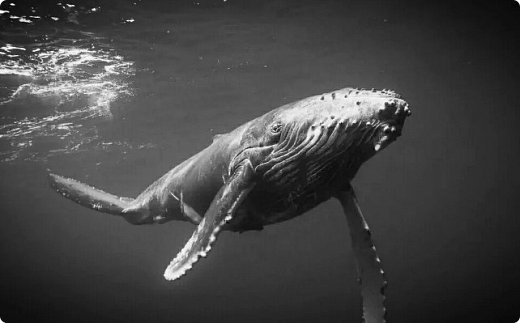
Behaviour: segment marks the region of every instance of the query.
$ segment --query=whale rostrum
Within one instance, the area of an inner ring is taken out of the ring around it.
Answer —
[[[135,198],[119,197],[74,180],[54,174],[49,175],[51,185],[58,193],[82,205],[98,211],[120,216],[132,224],[145,224],[162,223],[173,220],[186,221],[197,225],[194,233],[163,273],[166,280],[174,280],[185,274],[200,258],[207,255],[220,232],[224,230],[238,232],[261,229],[265,226],[287,220],[300,215],[332,197],[340,201],[348,222],[357,265],[363,301],[363,317],[366,323],[385,322],[384,291],[387,283],[366,222],[363,216],[350,183],[362,164],[401,135],[405,119],[412,113],[401,96],[390,90],[344,88],[329,93],[313,96],[282,106],[244,124],[229,133],[216,136],[211,145],[175,167],[153,183]]]

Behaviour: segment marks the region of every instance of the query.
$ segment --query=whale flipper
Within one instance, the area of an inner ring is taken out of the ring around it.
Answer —
[[[341,192],[336,196],[342,205],[348,222],[352,241],[352,245],[357,265],[358,274],[360,281],[363,306],[363,322],[370,323],[384,323],[386,310],[384,303],[385,298],[384,292],[387,282],[385,278],[381,263],[372,240],[369,227],[363,216],[352,187],[349,190]]]
[[[95,188],[75,180],[50,173],[49,176],[49,180],[52,187],[59,193],[65,197],[83,206],[102,212],[118,215],[122,215],[123,210],[128,207],[134,199],[125,197],[119,197]]]
[[[255,184],[253,180],[254,171],[250,162],[248,160],[236,169],[236,170],[229,180],[223,185],[213,200],[197,228],[183,248],[171,262],[163,274],[166,280],[174,280],[180,277],[186,273],[200,257],[205,257],[223,226],[232,219],[244,199]]]

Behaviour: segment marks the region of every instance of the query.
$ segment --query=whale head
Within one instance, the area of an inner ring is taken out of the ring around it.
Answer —
[[[255,164],[257,172],[267,179],[272,178],[305,177],[305,181],[314,178],[327,177],[322,180],[329,180],[335,176],[347,176],[349,180],[353,177],[362,163],[386,147],[401,135],[405,120],[411,113],[408,104],[401,96],[390,90],[371,90],[346,88],[305,99],[281,107],[254,121],[254,127],[250,128],[247,137],[253,138],[256,143],[256,157],[260,157]]]

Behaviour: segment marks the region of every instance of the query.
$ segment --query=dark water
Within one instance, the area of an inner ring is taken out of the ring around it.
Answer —
[[[361,1],[80,1],[53,2],[9,0],[0,4],[0,217],[0,318],[6,322],[360,322],[361,304],[346,222],[337,202],[330,201],[299,218],[255,232],[241,234],[223,233],[212,253],[179,282],[166,282],[162,271],[195,229],[188,224],[172,222],[153,226],[132,226],[120,219],[82,208],[56,195],[46,184],[46,168],[121,195],[133,197],[164,172],[209,144],[214,134],[225,132],[277,106],[307,96],[346,86],[389,88],[403,94],[414,110],[399,141],[364,165],[354,182],[390,282],[387,302],[389,322],[515,322],[520,316],[520,219],[519,117],[520,113],[520,7],[515,1],[475,1],[466,3]]]

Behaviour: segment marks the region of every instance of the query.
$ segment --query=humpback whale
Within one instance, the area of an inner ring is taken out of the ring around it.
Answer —
[[[264,226],[291,219],[332,198],[340,200],[348,222],[361,288],[364,321],[368,323],[385,321],[384,292],[387,282],[369,230],[350,183],[362,164],[401,135],[405,119],[411,114],[408,104],[400,95],[390,90],[345,88],[313,96],[282,106],[244,124],[229,133],[216,136],[211,145],[175,167],[153,183],[135,198],[119,197],[72,179],[49,173],[51,186],[65,197],[97,211],[117,215],[134,225],[161,223],[173,220],[187,221],[197,225],[194,233],[165,270],[164,277],[168,280],[174,280],[185,274],[200,258],[207,255],[222,230],[241,232],[251,230],[261,230]]]

